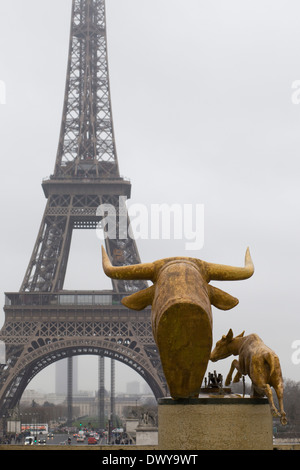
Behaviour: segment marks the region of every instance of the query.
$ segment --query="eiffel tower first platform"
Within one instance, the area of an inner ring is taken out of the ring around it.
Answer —
[[[141,312],[131,311],[121,305],[122,297],[147,286],[141,281],[113,281],[112,290],[100,291],[67,291],[63,289],[73,229],[96,229],[104,219],[97,209],[101,205],[114,206],[116,213],[116,237],[107,236],[105,240],[106,249],[114,266],[140,263],[136,242],[130,237],[119,234],[120,219],[125,217],[128,225],[128,217],[125,200],[130,197],[131,186],[128,181],[120,177],[112,119],[107,54],[105,0],[73,0],[68,66],[62,122],[57,155],[53,175],[42,184],[47,203],[31,258],[19,292],[5,294],[5,322],[0,333],[0,340],[5,343],[6,355],[6,364],[1,365],[0,384],[0,417],[6,416],[18,403],[27,385],[42,369],[59,360],[77,355],[97,355],[118,360],[137,371],[149,385],[157,399],[166,395],[166,383],[162,370],[159,356],[152,334],[149,308]],[[102,267],[99,263],[99,274]]]

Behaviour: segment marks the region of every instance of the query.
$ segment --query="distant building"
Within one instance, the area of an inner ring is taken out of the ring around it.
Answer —
[[[98,392],[85,391],[81,391],[73,395],[73,405],[75,413],[74,416],[98,416],[99,411],[98,406],[99,401]],[[34,390],[26,389],[23,394],[21,400],[21,405],[27,406],[31,406],[32,401],[42,406],[46,401],[55,405],[66,404],[66,396],[61,394],[48,394]],[[134,409],[143,404],[142,396],[131,394],[129,395],[121,394],[115,396],[115,413],[122,419],[127,415],[126,411],[128,407]],[[110,416],[111,411],[110,408],[111,406],[110,393],[105,390],[104,409],[104,413],[106,417]]]
[[[20,403],[25,406],[31,406],[31,405],[33,401],[39,405],[43,405],[46,402],[48,402],[55,405],[58,405],[63,403],[65,399],[65,395],[57,395],[54,393],[46,394],[48,393],[38,391],[36,390],[29,389],[27,388],[22,395]]]
[[[131,395],[139,395],[140,393],[140,384],[138,381],[134,381],[132,382],[128,382],[126,385],[126,394]]]
[[[67,386],[68,368],[67,370],[68,364],[68,359],[64,359],[59,361],[55,365],[56,369],[55,370],[55,391],[56,395],[67,395]],[[77,394],[78,390],[78,356],[73,356],[73,395]]]

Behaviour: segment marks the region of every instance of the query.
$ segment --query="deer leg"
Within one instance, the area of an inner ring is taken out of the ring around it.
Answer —
[[[232,379],[232,375],[235,369],[238,369],[239,364],[237,360],[233,360],[231,366],[230,370],[226,378],[225,385],[226,386],[227,386],[231,383]]]
[[[273,416],[280,416],[280,414],[276,408],[275,404],[274,403],[272,391],[270,385],[266,384],[263,388],[264,391],[267,397],[271,407],[271,411]]]
[[[280,411],[280,421],[282,425],[286,425],[287,423],[286,414],[284,410],[283,401],[283,386],[282,384],[278,384],[280,385],[274,387],[278,400],[279,407]]]
[[[237,372],[233,380],[233,383],[238,383],[240,380],[242,376],[241,372],[237,371]]]

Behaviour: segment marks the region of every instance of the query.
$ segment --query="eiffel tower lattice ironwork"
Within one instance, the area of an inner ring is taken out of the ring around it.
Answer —
[[[120,176],[112,120],[107,54],[105,0],[73,0],[68,67],[61,129],[54,174],[41,184],[47,200],[46,207],[33,251],[20,291],[16,293],[6,293],[5,312],[5,322],[0,333],[0,340],[5,343],[7,364],[1,366],[0,383],[0,416],[4,416],[7,412],[15,407],[32,378],[44,368],[57,360],[76,355],[91,354],[113,358],[135,369],[148,383],[157,398],[166,394],[166,385],[158,353],[152,334],[149,308],[141,312],[133,312],[122,306],[120,302],[123,296],[145,287],[145,283],[138,281],[113,281],[112,290],[100,291],[67,291],[63,289],[73,229],[94,229],[104,221],[103,214],[96,210],[100,205],[114,207],[116,212],[116,237],[108,236],[105,240],[106,249],[114,265],[123,265],[139,263],[140,259],[135,241],[126,233],[119,233],[121,225],[128,230],[128,218],[125,199],[130,197],[131,183]]]

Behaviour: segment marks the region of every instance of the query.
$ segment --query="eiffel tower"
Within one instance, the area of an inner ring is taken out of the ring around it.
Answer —
[[[68,66],[62,122],[54,173],[41,184],[47,201],[45,210],[29,264],[19,292],[5,293],[5,322],[0,333],[0,340],[6,344],[6,364],[0,365],[0,417],[6,416],[15,408],[28,384],[42,369],[59,360],[77,355],[96,355],[120,361],[138,372],[147,382],[156,398],[166,395],[166,383],[162,370],[159,356],[152,334],[149,308],[141,312],[130,311],[120,303],[123,296],[146,287],[143,281],[113,281],[112,290],[86,291],[71,291],[63,289],[73,229],[97,229],[101,223],[106,234],[105,243],[106,249],[114,265],[123,265],[141,263],[135,241],[128,234],[129,221],[125,202],[131,192],[131,183],[120,176],[113,128],[107,54],[105,0],[73,0]],[[115,237],[111,236],[104,222],[104,212],[99,213],[98,206],[105,207],[116,208]],[[124,217],[126,232],[124,236]]]

